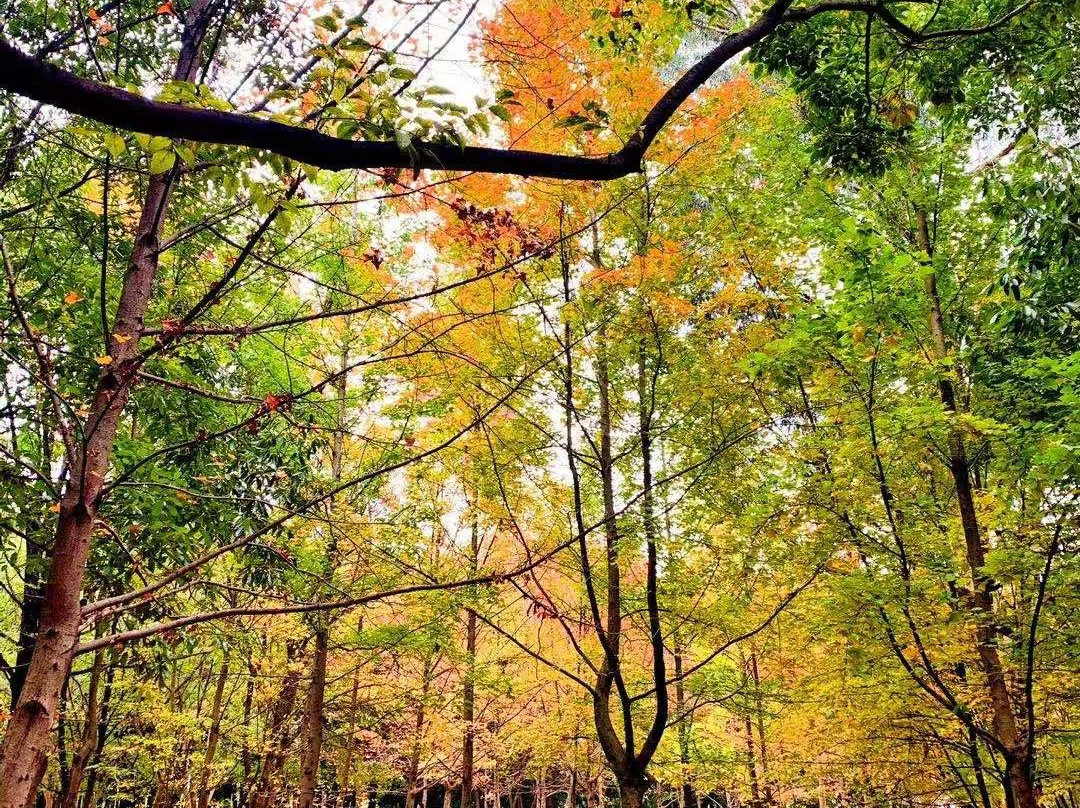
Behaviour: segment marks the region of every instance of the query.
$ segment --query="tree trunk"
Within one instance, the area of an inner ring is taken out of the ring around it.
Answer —
[[[345,755],[340,778],[338,804],[344,808],[356,808],[358,802],[356,789],[353,783],[352,764],[354,749],[354,740],[358,702],[360,672],[358,667],[354,672],[350,700],[349,723],[349,732],[345,742]],[[361,617],[359,622],[358,633],[363,631],[363,618]]]
[[[95,747],[89,765],[89,774],[86,780],[86,788],[82,803],[83,808],[95,808],[97,796],[96,789],[98,774],[96,764],[100,761],[107,739],[108,723],[116,665],[118,661],[118,657],[114,655],[106,673],[99,718],[97,723]]]
[[[323,735],[325,690],[330,624],[327,614],[316,614],[315,647],[310,683],[306,700],[302,736],[303,747],[297,808],[312,808],[318,781]],[[344,446],[344,435],[349,354],[349,340],[347,335],[342,344],[338,373],[334,382],[337,400],[336,421],[331,457],[331,474],[334,484],[341,480]],[[337,563],[337,549],[335,527],[331,521],[329,544],[324,561],[324,575],[328,578],[332,577]],[[349,327],[349,318],[345,319],[345,328]],[[334,502],[332,498],[329,504],[332,512]]]
[[[87,709],[84,729],[78,746],[74,752],[66,782],[57,802],[58,808],[76,808],[86,769],[96,748],[98,739],[100,707],[98,695],[104,666],[104,649],[99,649],[95,652],[87,695]]]
[[[301,765],[301,775],[297,808],[309,808],[313,805],[318,779],[323,730],[323,719],[329,627],[321,614],[318,618],[320,624],[315,635],[315,648],[311,681],[306,701],[302,734],[303,750]]]
[[[100,498],[108,471],[119,420],[129,397],[143,324],[158,265],[158,247],[172,180],[172,174],[152,176],[148,182],[141,215],[134,236],[132,252],[109,343],[110,364],[103,367],[82,434],[89,436],[67,463],[71,471],[60,505],[37,637],[18,702],[9,719],[0,756],[0,808],[28,808],[34,800],[46,767],[51,731],[56,721],[59,699],[70,672],[81,623],[80,597]],[[208,20],[208,0],[195,0],[188,16],[174,79],[192,81],[199,65],[199,51]]]
[[[461,801],[460,808],[473,808],[474,796],[475,706],[475,689],[477,634],[478,629],[476,612],[469,607],[466,618],[466,675],[463,685],[462,718],[464,733],[462,754],[461,789]],[[471,533],[471,574],[475,577],[478,567],[479,543],[478,530],[474,518]]]
[[[642,808],[647,790],[647,784],[634,782],[632,783],[620,783],[619,794],[620,808]]]
[[[985,574],[986,551],[974,500],[970,469],[963,437],[956,429],[950,428],[948,440],[949,468],[954,484],[964,537],[966,558],[972,583],[971,607],[975,613],[976,650],[986,681],[991,713],[991,725],[997,738],[1006,749],[1007,786],[1015,799],[1017,808],[1037,808],[1038,802],[1034,785],[1034,763],[1028,742],[1019,729],[1012,697],[1009,692],[1004,668],[997,650],[994,620],[993,581]],[[935,273],[929,271],[924,277],[924,290],[930,305],[929,322],[936,359],[945,359],[949,354],[945,333],[944,317]],[[932,261],[934,251],[925,210],[916,208],[917,242]],[[938,382],[942,406],[950,413],[958,412],[955,391],[951,377],[943,374]]]
[[[406,775],[406,791],[405,808],[414,808],[416,801],[421,750],[421,740],[424,728],[426,699],[430,688],[432,670],[434,665],[430,658],[424,665],[422,688],[416,707],[416,715],[414,728],[415,732]]]
[[[288,648],[287,657],[290,667],[284,678],[281,690],[271,710],[267,742],[269,748],[263,758],[256,785],[251,793],[250,802],[251,808],[270,808],[273,804],[278,775],[284,763],[290,740],[288,721],[295,702],[299,676],[297,671],[292,668],[296,647],[290,644]]]
[[[209,728],[197,799],[197,808],[207,808],[213,791],[213,784],[210,779],[220,737],[225,685],[229,674],[229,665],[228,652],[225,651],[217,679],[211,710],[211,724]]]
[[[18,646],[10,677],[11,709],[17,706],[21,694],[36,642],[43,602],[43,583],[41,566],[44,556],[41,546],[36,542],[27,538],[25,545],[26,556],[23,575],[24,579],[23,597],[20,612]]]
[[[677,634],[673,656],[676,683],[675,690],[675,710],[678,722],[678,734],[679,758],[682,771],[682,782],[680,792],[680,808],[697,808],[697,798],[689,772],[690,760],[690,717],[686,710],[685,690],[683,675],[683,667],[682,646]]]

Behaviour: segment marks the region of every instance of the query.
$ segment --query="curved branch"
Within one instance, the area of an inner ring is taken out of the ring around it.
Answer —
[[[775,0],[751,25],[728,36],[678,79],[646,114],[638,130],[620,150],[605,155],[585,156],[563,155],[525,150],[453,145],[416,141],[406,150],[392,142],[340,139],[309,128],[242,114],[154,101],[128,91],[80,77],[27,54],[0,40],[0,88],[118,128],[153,135],[264,150],[325,169],[403,168],[482,172],[563,179],[605,181],[638,172],[649,146],[691,95],[731,59],[766,38],[784,23],[802,22],[825,12],[859,11],[877,15],[888,25],[912,41],[987,32],[1013,18],[1035,2],[1030,0],[988,27],[923,34],[905,25],[880,2],[826,2],[791,10],[792,0]]]

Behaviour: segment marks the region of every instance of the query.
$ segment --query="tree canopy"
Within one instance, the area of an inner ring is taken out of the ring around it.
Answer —
[[[9,0],[0,37],[0,349],[5,367],[0,390],[0,680],[9,703],[0,755],[0,807],[442,808],[1076,808],[1080,798],[1080,52],[1080,4],[1072,0],[499,0],[165,0]]]

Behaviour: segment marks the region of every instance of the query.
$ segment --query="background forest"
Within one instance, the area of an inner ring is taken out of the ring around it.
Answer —
[[[6,729],[0,760],[0,807],[491,808],[922,808],[1079,808],[1080,790],[1080,6],[1075,0],[779,0],[500,0],[109,0],[2,0],[0,48],[0,359],[0,665]],[[374,143],[375,158],[351,163],[342,141]]]

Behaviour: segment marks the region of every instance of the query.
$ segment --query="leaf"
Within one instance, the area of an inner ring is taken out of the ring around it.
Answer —
[[[150,170],[152,174],[160,174],[170,170],[174,166],[176,159],[175,153],[170,149],[153,152],[150,159]]]
[[[161,15],[165,15],[174,14],[174,9],[172,0],[166,0],[166,2],[160,4],[156,10],[156,14]]]
[[[96,8],[90,8],[87,13],[87,18],[96,23],[100,18],[100,14]]]
[[[98,364],[102,366],[107,366],[113,364],[113,357],[109,355],[96,356],[94,361]]]
[[[74,291],[70,291],[63,298],[65,305],[74,305],[85,300],[84,296]]]
[[[490,107],[491,113],[505,122],[509,122],[511,119],[511,114],[506,108],[506,107],[500,104],[495,104]]]
[[[108,152],[113,159],[119,158],[124,152],[126,148],[126,143],[123,137],[117,133],[107,133],[104,138],[104,144]]]

